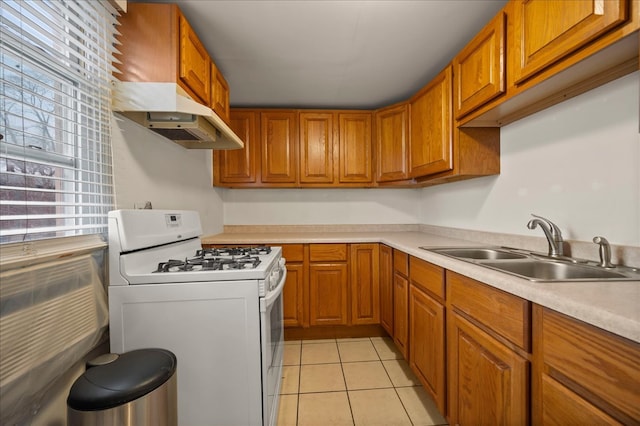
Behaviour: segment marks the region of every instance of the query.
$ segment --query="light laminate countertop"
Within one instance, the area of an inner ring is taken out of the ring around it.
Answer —
[[[322,243],[382,243],[424,260],[492,286],[629,339],[640,343],[640,281],[576,282],[542,283],[530,281],[474,264],[423,250],[420,246],[437,247],[467,247],[484,245],[474,242],[420,232],[272,232],[259,233],[225,233],[201,238],[203,244],[267,244]]]

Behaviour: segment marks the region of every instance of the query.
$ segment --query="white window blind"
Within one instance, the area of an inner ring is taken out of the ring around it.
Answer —
[[[1,0],[0,5],[0,149],[0,243],[5,243],[84,234],[107,233],[107,212],[113,207],[111,136],[110,132],[112,67],[117,11],[105,0]]]

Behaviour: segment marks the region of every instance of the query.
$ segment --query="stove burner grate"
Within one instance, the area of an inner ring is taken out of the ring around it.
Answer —
[[[154,273],[176,272],[199,271],[231,270],[248,269],[255,269],[261,263],[260,259],[256,256],[245,255],[241,257],[220,258],[218,257],[205,257],[203,253],[200,256],[182,261],[180,260],[169,260],[165,262],[160,262]]]
[[[197,250],[196,257],[237,256],[242,256],[249,255],[253,256],[269,254],[271,251],[271,246],[256,246],[254,247],[230,247],[212,248]]]

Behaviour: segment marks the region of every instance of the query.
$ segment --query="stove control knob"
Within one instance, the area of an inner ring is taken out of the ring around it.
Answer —
[[[286,261],[286,259],[284,258],[280,258],[279,263],[278,261],[280,269],[284,269]]]

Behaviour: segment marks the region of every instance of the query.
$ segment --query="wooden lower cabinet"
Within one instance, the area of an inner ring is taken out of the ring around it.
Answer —
[[[528,407],[529,371],[529,361],[501,343],[486,332],[455,312],[448,311],[447,320],[448,324],[449,412],[449,424],[472,425],[527,425],[529,413]]]
[[[393,250],[391,247],[381,244],[380,247],[379,261],[380,269],[379,275],[380,289],[380,323],[387,333],[392,337],[394,333],[393,327],[394,319],[393,290],[394,292],[393,279]]]
[[[409,280],[398,273],[394,273],[394,288],[393,292],[394,306],[394,331],[393,336],[395,344],[405,359],[409,360],[409,312],[408,308],[409,290]]]
[[[348,272],[346,263],[330,263],[326,264],[322,263],[316,264],[313,263],[309,265],[309,277],[310,299],[309,313],[311,326],[326,325],[347,325],[349,320],[348,315]]]
[[[432,397],[441,413],[446,415],[445,372],[445,307],[435,299],[411,283],[409,297],[409,316],[410,366],[422,383],[425,389]]]
[[[283,318],[285,327],[299,327],[306,326],[309,320],[305,318],[306,294],[306,285],[304,261],[305,256],[304,253],[305,249],[303,244],[282,244],[282,254],[286,261],[287,278],[283,292]]]
[[[640,424],[640,344],[623,338],[549,309],[536,305],[533,310],[534,336],[533,383],[532,413],[534,424],[556,425],[613,424]]]
[[[300,263],[286,263],[287,274],[287,278],[285,283],[285,287],[283,291],[283,319],[285,327],[299,327],[304,326],[304,266]]]
[[[591,425],[622,425],[617,421],[608,415],[548,375],[542,375],[540,378],[540,386],[541,396],[540,402],[541,410],[540,417],[540,422],[535,424],[566,426],[575,425],[573,426]]]
[[[395,344],[405,359],[409,360],[409,258],[410,255],[394,248],[393,253],[393,324],[394,329],[393,336]]]
[[[371,244],[350,244],[349,268],[351,295],[351,325],[379,324],[380,320],[380,300],[379,277],[379,247],[377,243]]]
[[[530,302],[518,297],[451,271],[446,271],[448,402],[449,420],[451,424],[470,425],[528,425],[530,415],[530,352],[531,328],[530,319],[531,311]]]

